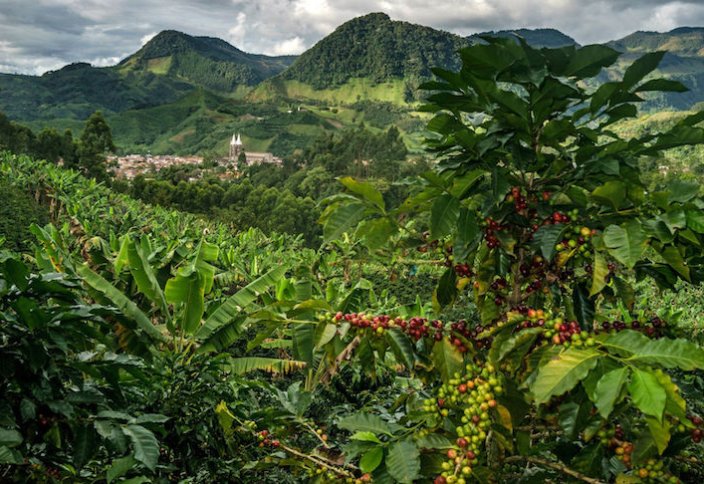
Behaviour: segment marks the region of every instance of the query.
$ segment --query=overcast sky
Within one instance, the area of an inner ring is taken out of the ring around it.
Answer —
[[[461,34],[500,29],[554,27],[573,37],[582,44],[617,39],[637,30],[667,31],[679,26],[704,26],[704,0],[357,0],[0,0],[0,71],[37,74],[77,61],[85,61],[97,65],[112,65],[135,51],[160,30],[175,29],[191,34],[219,37],[248,52],[271,54],[298,54],[332,31],[338,25],[356,16],[372,12],[385,11],[392,19],[409,21]]]

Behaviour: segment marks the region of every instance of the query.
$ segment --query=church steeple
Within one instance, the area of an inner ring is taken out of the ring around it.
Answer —
[[[233,133],[230,143],[229,157],[231,161],[236,161],[243,149],[243,142],[242,144],[240,133],[235,134]]]

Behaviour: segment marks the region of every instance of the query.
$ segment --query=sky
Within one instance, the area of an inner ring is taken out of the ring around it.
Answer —
[[[394,20],[408,21],[464,35],[491,30],[548,27],[556,28],[584,44],[618,39],[637,30],[667,31],[680,26],[704,26],[704,0],[346,0],[0,0],[0,72],[40,74],[80,60],[98,66],[113,65],[137,50],[160,30],[173,29],[194,35],[204,35],[222,38],[244,51],[274,55],[299,54],[349,19],[372,12],[385,12]]]

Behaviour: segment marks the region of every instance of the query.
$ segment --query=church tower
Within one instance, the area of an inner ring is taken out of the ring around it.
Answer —
[[[243,146],[239,132],[238,134],[232,136],[230,144],[229,157],[230,161],[237,161],[240,154],[243,150]]]

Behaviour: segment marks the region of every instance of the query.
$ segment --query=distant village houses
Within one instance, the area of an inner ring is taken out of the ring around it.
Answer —
[[[129,154],[129,155],[108,157],[108,162],[115,167],[115,175],[121,178],[132,179],[139,175],[158,170],[171,166],[186,164],[192,164],[199,165],[203,163],[203,158],[198,156],[154,155]],[[241,135],[237,133],[232,135],[230,143],[228,156],[219,160],[221,165],[231,164],[235,172],[241,160],[247,167],[264,163],[269,164],[282,165],[282,159],[268,152],[251,152],[245,150]],[[240,160],[243,155],[244,159]]]

